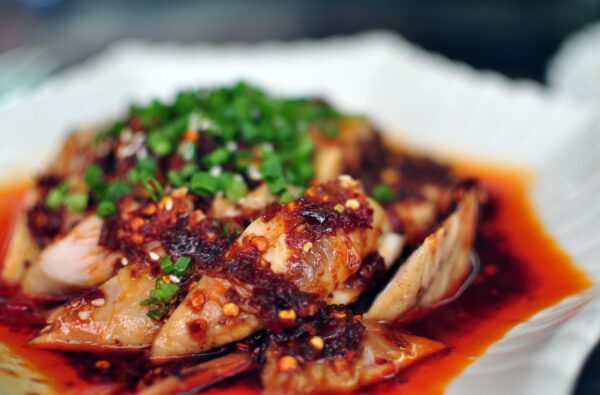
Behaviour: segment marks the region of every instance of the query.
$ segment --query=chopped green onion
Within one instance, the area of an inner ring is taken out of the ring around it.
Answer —
[[[204,164],[208,167],[216,166],[221,164],[227,161],[231,155],[230,151],[223,147],[221,147],[214,150],[203,158]]]
[[[224,235],[228,238],[230,238],[234,236],[238,233],[239,233],[239,229],[237,225],[232,221],[231,220],[227,220],[223,225],[223,231]]]
[[[167,313],[169,309],[169,306],[162,304],[161,305],[157,305],[157,308],[150,310],[146,313],[148,317],[149,317],[154,320],[161,320]]]
[[[159,156],[165,156],[171,153],[174,149],[174,145],[169,137],[157,131],[149,133],[147,142],[149,149]]]
[[[133,106],[131,110],[132,115],[138,117],[146,127],[151,127],[165,122],[169,116],[168,112],[168,108],[162,103],[158,100],[154,99],[150,104],[145,107],[141,107]]]
[[[280,201],[283,203],[288,203],[294,201],[297,197],[296,195],[288,191],[285,191],[280,197]]]
[[[173,170],[171,170],[167,173],[167,177],[170,182],[176,187],[180,187],[184,185],[185,181],[181,173]]]
[[[384,203],[388,203],[394,201],[395,199],[395,195],[391,188],[387,185],[382,183],[382,184],[377,185],[372,191],[372,196],[377,200]]]
[[[162,199],[164,195],[164,190],[160,182],[153,177],[150,177],[142,180],[144,187],[148,193],[151,199],[155,201],[158,201]]]
[[[166,303],[172,300],[173,298],[178,292],[180,288],[179,285],[171,283],[164,282],[163,278],[159,278],[156,285],[154,289],[150,291],[150,297],[145,300],[150,300],[150,303],[155,302],[159,302]]]
[[[56,187],[50,190],[47,195],[45,199],[45,203],[48,208],[52,209],[56,209],[60,207],[64,202],[64,200],[68,191],[69,187],[68,183],[62,182]]]
[[[179,115],[183,115],[188,113],[194,110],[194,108],[198,105],[199,101],[198,96],[196,92],[185,91],[177,94],[175,101],[173,105],[173,111]]]
[[[188,163],[183,166],[180,171],[182,176],[185,178],[189,178],[198,171],[198,166],[192,163]]]
[[[143,173],[147,173],[151,175],[154,175],[156,171],[157,167],[157,163],[156,162],[153,158],[147,157],[145,158],[139,158],[136,163],[136,167],[139,171]]]
[[[85,181],[92,189],[97,186],[103,183],[104,172],[100,166],[96,164],[91,164],[87,167],[84,179]]]
[[[98,204],[96,211],[97,215],[101,218],[106,218],[117,213],[117,209],[116,204],[112,201],[103,201]]]
[[[262,162],[259,169],[262,176],[268,186],[270,192],[274,194],[280,194],[288,187],[284,177],[282,164],[280,158],[273,152],[263,149],[262,154]]]
[[[123,197],[131,191],[131,187],[123,180],[118,180],[113,183],[109,185],[105,195],[106,200],[116,201]]]
[[[245,151],[239,151],[234,154],[234,165],[237,171],[245,171],[252,162],[253,157],[251,152]]]
[[[202,196],[211,196],[218,192],[219,188],[219,179],[206,172],[198,172],[193,175],[190,184],[190,190],[195,194]]]
[[[248,188],[243,178],[239,174],[229,173],[222,173],[220,177],[221,188],[227,199],[231,202],[236,203],[243,197],[247,194]]]
[[[178,277],[180,278],[184,276],[188,269],[192,261],[192,258],[188,256],[182,256],[178,258],[173,267],[173,274]]]
[[[88,201],[89,195],[85,192],[73,192],[64,197],[64,202],[65,206],[70,210],[77,212],[81,212],[85,211],[88,205]]]
[[[163,273],[168,274],[172,273],[173,271],[174,266],[172,260],[170,256],[166,256],[160,260],[160,265],[163,272]]]
[[[168,283],[164,281],[162,277],[157,278],[155,288],[149,291],[149,297],[141,302],[140,304],[144,306],[151,306],[154,308],[147,312],[147,315],[154,320],[160,320],[167,314],[170,308],[169,302],[176,296],[180,289],[180,287],[176,284]]]

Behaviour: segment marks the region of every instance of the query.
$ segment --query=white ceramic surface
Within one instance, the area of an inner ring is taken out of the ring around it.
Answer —
[[[530,82],[513,82],[493,73],[475,71],[469,67],[423,51],[395,36],[384,33],[370,33],[354,37],[295,42],[291,44],[269,43],[257,45],[193,46],[128,42],[115,46],[95,58],[60,75],[29,94],[0,104],[0,174],[21,167],[40,167],[59,142],[61,135],[78,126],[92,124],[119,114],[131,100],[147,100],[153,96],[168,97],[179,88],[221,84],[244,78],[278,93],[293,94],[320,94],[345,109],[367,114],[391,133],[397,132],[417,145],[526,165],[538,175],[533,198],[548,229],[595,281],[600,281],[600,150],[600,115],[597,109],[573,102]],[[596,287],[543,311],[516,327],[492,347],[449,386],[448,394],[568,394],[583,361],[600,335],[600,290]]]
[[[585,101],[600,105],[600,64],[600,22],[595,22],[570,35],[564,42],[549,64],[547,72],[547,79],[551,88],[576,100]]]

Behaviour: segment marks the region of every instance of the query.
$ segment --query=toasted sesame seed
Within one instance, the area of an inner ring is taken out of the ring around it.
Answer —
[[[226,303],[223,307],[223,312],[225,316],[230,317],[235,317],[239,315],[240,311],[240,310],[239,306],[234,303]]]
[[[278,315],[279,319],[286,321],[295,321],[297,316],[295,311],[291,309],[287,309],[285,310],[279,310]]]
[[[238,146],[237,142],[232,140],[227,142],[225,148],[229,151],[233,152],[238,150]]]
[[[181,280],[176,276],[172,274],[171,273],[168,277],[171,282],[177,284],[179,284]]]
[[[250,164],[247,169],[247,174],[250,179],[254,181],[257,181],[262,180],[262,175],[258,168],[255,164]]]
[[[91,311],[87,310],[80,310],[77,315],[79,319],[83,320],[87,320],[88,319],[91,317]]]
[[[345,202],[345,206],[350,209],[357,209],[360,207],[360,203],[358,200],[354,199],[349,199]]]
[[[344,206],[340,204],[336,204],[334,207],[334,209],[340,213],[344,211]]]
[[[334,315],[336,318],[344,318],[346,317],[346,313],[342,312],[335,312]]]
[[[286,355],[279,359],[278,363],[278,367],[280,371],[287,372],[292,371],[298,367],[298,361],[292,356]]]
[[[310,251],[312,249],[313,245],[313,243],[312,242],[308,242],[303,245],[303,251],[306,252]]]
[[[222,170],[221,166],[212,166],[210,170],[210,174],[215,177],[220,175],[222,171]]]
[[[120,261],[122,266],[127,266],[129,263],[129,261],[127,257],[122,257]]]
[[[160,259],[160,255],[154,251],[150,251],[148,254],[149,258],[154,261],[158,261]]]
[[[313,336],[309,341],[311,346],[314,350],[319,351],[323,350],[324,346],[324,341],[322,337],[318,336]]]
[[[166,197],[164,200],[164,208],[166,211],[170,211],[173,209],[174,203],[172,198],[170,197]]]
[[[99,307],[104,305],[105,303],[105,299],[103,298],[97,298],[93,300],[92,299],[91,304],[94,306]]]
[[[342,175],[338,177],[338,180],[343,188],[351,188],[357,186],[357,181],[350,176],[346,175]]]

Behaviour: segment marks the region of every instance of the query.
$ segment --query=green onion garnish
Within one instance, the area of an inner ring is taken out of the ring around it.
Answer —
[[[395,200],[395,195],[391,188],[387,185],[382,183],[378,185],[372,190],[372,194],[373,198],[383,203],[387,203],[391,202]]]
[[[188,256],[180,256],[176,261],[173,267],[173,271],[172,271],[174,275],[180,278],[184,276],[188,269],[192,261],[192,258]]]
[[[116,204],[112,201],[103,201],[98,204],[96,211],[97,215],[101,218],[106,218],[117,213],[117,209]]]

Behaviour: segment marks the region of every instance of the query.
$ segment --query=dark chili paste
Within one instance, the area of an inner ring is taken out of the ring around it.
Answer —
[[[291,355],[303,362],[334,358],[342,358],[351,359],[356,356],[365,333],[365,327],[353,314],[347,306],[337,305],[323,306],[314,316],[299,319],[299,325],[278,334],[273,334],[272,338],[276,345],[285,351],[286,355]],[[314,338],[317,337],[322,341],[323,348],[320,347],[320,341],[315,345]]]

